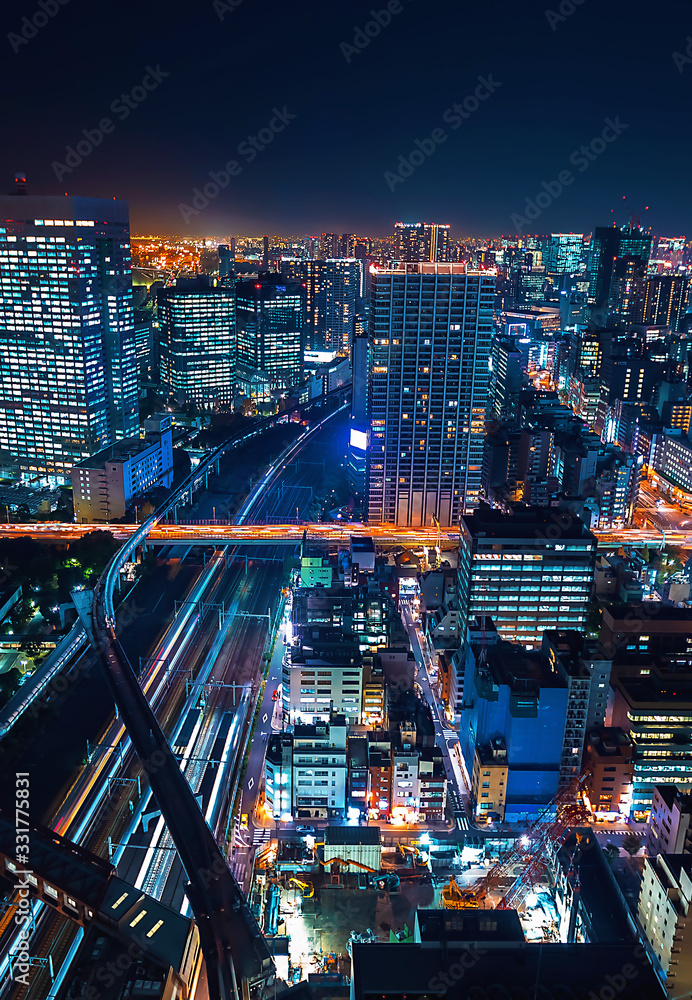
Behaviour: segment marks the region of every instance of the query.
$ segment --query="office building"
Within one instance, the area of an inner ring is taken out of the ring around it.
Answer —
[[[597,308],[606,309],[609,303],[614,269],[617,261],[624,258],[637,258],[647,264],[651,254],[652,237],[638,226],[632,224],[621,228],[611,227],[596,227],[593,236],[588,268],[589,276],[589,294]]]
[[[647,824],[646,851],[651,858],[657,854],[692,854],[692,796],[682,793],[677,787],[669,785],[657,785],[654,789],[650,815]]]
[[[0,448],[15,456],[21,476],[33,480],[49,477],[68,483],[72,466],[111,443],[138,433],[138,379],[132,300],[128,207],[124,201],[75,197],[18,195],[0,196]]]
[[[643,316],[643,324],[663,325],[676,332],[680,329],[680,323],[685,313],[689,284],[689,279],[688,275],[678,274],[667,275],[663,274],[647,278],[644,291]]]
[[[447,224],[406,223],[395,223],[395,229],[396,241],[395,260],[406,263],[431,262],[449,262],[450,256],[449,231],[451,227]]]
[[[357,299],[361,293],[362,279],[362,262],[356,259],[328,258],[317,260],[303,260],[285,257],[281,262],[281,272],[305,285],[306,330],[305,343],[307,351],[349,355],[354,334]]]
[[[692,992],[692,933],[690,921],[692,898],[692,856],[687,854],[660,854],[655,857],[645,859],[637,913],[640,924],[664,974],[669,997],[688,998]]]
[[[650,468],[659,474],[671,484],[686,491],[692,491],[692,441],[682,429],[671,429],[653,433],[651,441],[651,449],[648,458]]]
[[[158,293],[160,377],[163,388],[180,402],[193,402],[199,405],[211,405],[216,402],[229,402],[233,399],[235,366],[235,290],[232,283],[213,287],[208,278],[201,276],[194,279],[179,279],[175,286],[162,289]]]
[[[519,394],[522,388],[523,378],[526,367],[524,357],[513,340],[495,337],[492,342],[490,361],[490,413],[499,420],[511,422],[516,419]]]
[[[580,271],[582,267],[584,238],[582,234],[560,234],[552,233],[547,243],[545,263],[547,272],[552,275],[568,274]]]
[[[284,389],[299,384],[302,378],[305,326],[305,295],[301,284],[274,273],[261,273],[258,278],[236,283],[236,364],[265,372],[269,377],[273,389]]]
[[[231,240],[231,245],[225,245],[221,244],[218,246],[219,268],[219,279],[221,284],[229,284],[233,279],[235,275],[235,240]]]
[[[462,264],[429,264],[404,264],[394,269],[376,271],[372,274],[370,401],[370,425],[367,516],[371,523],[383,522],[409,526],[430,525],[434,515],[442,525],[457,524],[462,513],[470,512],[478,502],[481,486],[486,407],[488,403],[489,369],[495,277],[493,272],[471,272]]]
[[[426,1000],[432,995],[458,1000],[603,1000],[664,1000],[665,993],[642,947],[633,936],[623,902],[618,899],[600,848],[586,852],[582,851],[585,885],[575,894],[572,925],[578,927],[580,936],[574,941],[527,941],[516,910],[467,908],[462,911],[423,909],[415,910],[412,940],[352,944],[351,1000],[399,1000]],[[582,939],[582,926],[587,932],[594,923],[600,935]],[[608,984],[622,985],[623,993]],[[574,841],[569,846],[574,855]],[[600,916],[609,913],[608,921]]]
[[[651,663],[633,673],[624,670],[621,666],[611,682],[613,688],[612,725],[621,727],[631,738],[634,748],[634,772],[632,802],[632,812],[636,820],[645,820],[650,810],[655,786],[660,785],[676,785],[688,791],[692,790],[692,747],[689,736],[692,725],[692,683]],[[639,623],[640,631],[649,622]]]
[[[594,814],[602,816],[606,814],[629,817],[631,807],[634,770],[634,750],[632,742],[627,733],[618,728],[601,726],[589,732],[584,753],[583,770],[586,775],[584,790]]]
[[[502,638],[532,647],[540,646],[544,630],[583,630],[586,622],[596,551],[596,539],[580,520],[570,514],[543,508],[517,509],[511,517],[484,506],[472,515],[462,517],[457,585],[462,628],[475,616],[491,616]]]
[[[74,466],[71,472],[75,518],[76,523],[109,522],[123,517],[135,498],[156,487],[170,488],[173,480],[173,456],[171,416],[164,414],[144,420],[145,436],[122,439]]]
[[[333,711],[345,716],[351,724],[359,724],[361,720],[363,685],[363,665],[358,643],[353,636],[346,636],[332,630],[320,636],[320,630],[312,629],[316,636],[295,644],[286,651],[283,668],[283,697],[285,718],[291,724],[326,721]]]

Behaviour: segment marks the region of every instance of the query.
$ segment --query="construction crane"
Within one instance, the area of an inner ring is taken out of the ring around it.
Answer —
[[[484,876],[468,887],[460,887],[452,878],[442,891],[443,907],[453,909],[481,907],[491,893],[499,891],[503,893],[497,905],[497,909],[517,909],[545,873],[551,852],[559,849],[573,830],[588,819],[588,813],[579,796],[586,777],[583,775],[557,795],[543,810],[536,821],[529,827],[524,835],[516,840],[512,849],[490,869]]]

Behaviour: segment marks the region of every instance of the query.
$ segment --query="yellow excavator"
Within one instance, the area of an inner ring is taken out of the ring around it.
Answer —
[[[301,890],[302,898],[307,899],[314,897],[315,892],[314,883],[303,881],[296,878],[291,878],[287,881],[289,886],[294,885]]]
[[[481,885],[478,890],[470,889],[462,889],[452,876],[449,882],[442,890],[443,907],[451,909],[477,908],[481,904],[487,893],[487,889]]]

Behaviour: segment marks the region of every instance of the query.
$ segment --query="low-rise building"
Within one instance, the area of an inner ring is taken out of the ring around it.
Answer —
[[[692,854],[692,796],[682,793],[677,787],[669,785],[657,785],[654,789],[652,804],[647,826],[646,847],[647,853],[650,857],[659,854]]]
[[[630,736],[621,729],[613,727],[601,727],[589,733],[584,758],[584,769],[587,775],[584,788],[594,813],[621,813],[628,816],[631,808],[633,779],[634,775],[634,749]]]
[[[135,437],[120,440],[74,466],[71,472],[76,523],[109,522],[123,517],[135,497],[155,487],[171,488],[173,478],[173,454],[171,420],[170,415],[161,415],[144,421],[145,438]]]
[[[343,818],[346,812],[347,756],[346,750],[347,722],[344,716],[332,715],[330,722],[313,725],[295,725],[293,736],[293,771],[294,815],[300,818]]]
[[[508,772],[507,751],[504,741],[498,738],[491,740],[488,744],[476,746],[473,763],[471,796],[477,820],[485,820],[504,821]]]
[[[646,858],[639,897],[638,912],[639,921],[666,978],[666,984],[670,997],[688,997],[692,991],[692,927],[690,905],[692,898],[692,854],[660,854],[653,858]]]

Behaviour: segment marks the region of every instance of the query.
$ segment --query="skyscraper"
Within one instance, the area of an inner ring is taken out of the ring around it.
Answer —
[[[562,234],[552,233],[548,241],[546,267],[547,272],[554,275],[577,272],[582,269],[583,249],[583,234]]]
[[[325,260],[342,256],[341,249],[341,241],[338,234],[334,233],[324,233],[320,235],[319,250],[319,258]]]
[[[228,402],[232,398],[235,363],[235,290],[233,283],[214,288],[204,276],[192,279],[179,279],[175,287],[161,289],[158,296],[160,379],[164,388],[181,401],[208,404],[215,402]]]
[[[319,260],[302,260],[295,258],[287,258],[281,261],[281,270],[291,278],[305,283],[306,299],[306,348],[312,351],[322,351],[348,354],[353,340],[357,298],[360,294],[362,270],[362,262],[354,259],[338,258]]]
[[[680,322],[685,312],[689,283],[689,278],[681,273],[670,275],[658,275],[647,279],[645,283],[643,315],[643,322],[648,325],[664,325],[677,332],[680,326]]]
[[[115,440],[138,433],[138,382],[132,301],[129,222],[126,202],[92,198],[20,195],[0,196],[0,447],[16,456],[21,473],[31,478],[45,475],[69,481],[71,466]]]
[[[450,225],[444,224],[407,223],[394,223],[397,237],[397,245],[395,259],[404,262],[446,262],[449,258],[449,235]]]
[[[414,525],[430,525],[433,514],[445,525],[458,524],[461,514],[472,511],[478,500],[481,482],[485,414],[488,401],[489,372],[495,273],[467,271],[465,264],[407,264],[373,273],[370,324],[372,359],[370,371],[370,428],[367,513],[369,521]]]
[[[636,257],[648,263],[651,253],[652,237],[633,223],[622,228],[608,227],[597,227],[594,232],[588,269],[589,273],[589,294],[597,307],[605,309],[608,305],[615,262],[618,258]]]
[[[305,306],[305,292],[301,283],[287,280],[284,276],[273,273],[262,273],[257,279],[236,283],[237,363],[268,373],[273,388],[286,388],[299,382],[301,378],[304,348]]]

